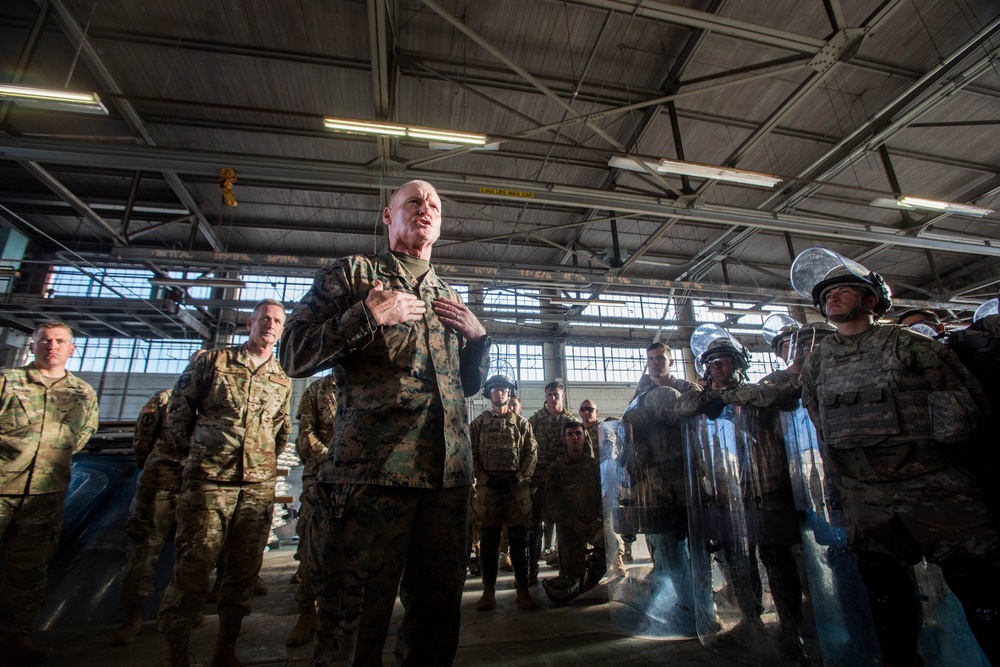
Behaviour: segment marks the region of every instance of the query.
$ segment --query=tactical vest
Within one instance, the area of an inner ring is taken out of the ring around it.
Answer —
[[[896,349],[905,328],[894,326],[876,326],[859,346],[838,336],[827,337],[819,351],[820,359],[819,370],[815,382],[815,392],[821,419],[822,436],[827,446],[838,449],[864,448],[927,441],[931,441],[933,434],[929,406],[931,387],[924,377],[908,369],[899,359]]]
[[[522,444],[519,440],[519,433],[514,428],[514,420],[498,416],[485,419],[480,433],[479,448],[479,454],[483,469],[487,474],[517,472],[520,466],[520,451]]]

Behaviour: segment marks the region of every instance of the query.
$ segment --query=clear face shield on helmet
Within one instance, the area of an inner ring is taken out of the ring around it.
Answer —
[[[710,379],[710,360],[705,359],[705,354],[712,348],[724,348],[735,356],[742,357],[741,361],[733,360],[734,373],[740,373],[745,370],[744,365],[749,365],[749,354],[740,342],[719,325],[710,323],[701,325],[694,330],[690,339],[691,350],[696,360],[696,365],[702,378]]]
[[[802,327],[796,320],[784,313],[773,313],[764,320],[761,331],[763,339],[773,350],[776,357],[787,363],[791,362],[793,348],[790,343],[792,335]]]
[[[837,284],[853,285],[865,288],[879,298],[873,310],[863,309],[878,318],[892,306],[891,292],[880,276],[860,264],[826,248],[814,247],[805,250],[796,257],[789,272],[793,289],[801,296],[812,302],[826,316],[823,293],[827,288]],[[864,298],[862,294],[850,316],[862,309],[861,304]],[[838,321],[845,321],[843,316]]]
[[[998,299],[990,299],[977,308],[973,317],[973,322],[976,322],[988,316],[994,315],[998,314]]]

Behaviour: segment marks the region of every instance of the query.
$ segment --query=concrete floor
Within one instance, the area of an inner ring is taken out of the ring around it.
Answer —
[[[524,611],[516,608],[513,575],[502,571],[497,586],[497,606],[492,612],[478,612],[473,608],[483,589],[479,578],[469,575],[463,599],[463,619],[456,665],[550,665],[554,666],[624,664],[635,667],[669,664],[673,667],[723,667],[737,664],[706,649],[696,640],[637,638],[615,629],[622,617],[630,611],[608,601],[606,588],[598,587],[568,607],[551,606],[540,585],[532,592],[539,604],[538,611]],[[297,566],[292,547],[266,553],[261,575],[270,588],[267,595],[255,598],[253,614],[245,620],[243,637],[236,646],[239,657],[247,665],[277,667],[308,665],[311,646],[288,649],[284,638],[295,622],[294,586],[288,583]],[[163,665],[164,639],[155,629],[155,621],[147,621],[133,645],[113,648],[108,644],[115,625],[35,633],[34,640],[56,649],[50,664],[71,667],[105,667],[109,666],[148,667]],[[192,632],[193,651],[197,660],[209,665],[218,625],[214,605],[205,605],[206,624]],[[391,633],[386,644],[385,663],[391,664],[394,639]],[[627,621],[640,630],[649,621],[640,615]],[[543,565],[541,577],[555,576],[556,571]],[[393,626],[403,611],[397,601]]]

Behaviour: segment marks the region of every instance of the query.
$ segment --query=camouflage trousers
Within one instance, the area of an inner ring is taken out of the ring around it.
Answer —
[[[557,524],[556,527],[559,546],[559,575],[578,577],[582,585],[586,574],[586,557],[587,545],[590,544],[604,551],[604,531],[602,526],[591,535],[581,535],[575,532],[567,524]]]
[[[447,666],[453,663],[457,647],[469,544],[471,487],[433,489],[320,483],[316,485],[319,501],[312,517],[314,533],[309,561],[318,605],[318,612],[312,665],[326,667],[336,665],[380,666],[397,590],[405,613],[396,634],[395,664]]]
[[[218,610],[220,619],[242,618],[251,612],[254,581],[260,569],[271,524],[275,485],[273,481],[264,483],[223,483],[184,479],[177,507],[176,560],[171,581],[163,595],[158,617],[158,626],[161,631],[190,629],[209,592],[211,571],[225,545],[224,562],[219,564],[223,579],[218,596]]]
[[[297,552],[300,564],[300,575],[295,596],[296,602],[300,608],[309,608],[315,604],[315,595],[309,574],[310,570],[308,559],[313,538],[311,529],[312,523],[312,517],[317,500],[317,493],[315,487],[315,476],[303,477],[302,486],[303,490],[300,496],[300,507],[296,525],[296,532],[299,538]]]
[[[518,526],[526,528],[530,525],[532,505],[530,488],[526,483],[516,485],[509,493],[504,494],[485,486],[476,490],[474,504],[476,521],[480,528],[498,527],[505,526],[509,528]]]
[[[988,553],[1000,546],[1000,536],[974,476],[962,468],[951,466],[901,480],[887,481],[862,481],[846,474],[837,476],[837,485],[842,495],[849,545],[853,552],[867,552],[895,559],[899,564],[912,565],[924,558],[933,563],[963,548],[974,556]]]
[[[174,524],[179,491],[151,488],[140,484],[136,488],[127,525],[128,541],[127,561],[120,596],[121,607],[127,609],[131,606],[142,605],[153,592],[155,567],[166,539]]]
[[[0,642],[15,634],[30,633],[43,603],[46,589],[48,564],[58,547],[65,496],[65,492],[23,496],[0,496],[0,584]]]

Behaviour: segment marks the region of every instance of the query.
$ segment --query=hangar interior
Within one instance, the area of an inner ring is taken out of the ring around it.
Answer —
[[[59,319],[75,328],[78,351],[71,367],[100,390],[102,419],[130,419],[153,390],[169,386],[194,348],[241,342],[249,307],[263,296],[296,302],[328,259],[379,249],[385,240],[380,214],[394,188],[414,178],[432,182],[443,199],[444,225],[433,256],[435,269],[461,292],[495,340],[495,369],[507,370],[525,385],[525,410],[538,407],[544,382],[562,377],[574,401],[594,397],[606,415],[621,413],[643,368],[645,344],[660,339],[679,350],[681,375],[693,374],[686,342],[697,324],[717,321],[754,350],[758,378],[771,361],[758,329],[769,312],[788,312],[802,322],[818,316],[789,286],[789,267],[797,252],[823,245],[882,274],[893,290],[894,314],[911,307],[935,307],[951,327],[963,326],[1000,283],[1000,146],[1000,9],[994,0],[775,0],[771,2],[618,0],[294,0],[162,0],[5,0],[0,5],[0,84],[97,94],[100,106],[89,113],[0,93],[0,362],[9,367],[26,361],[28,333],[41,321]],[[337,129],[339,120],[382,123],[387,134]],[[451,132],[482,134],[476,145]]]

